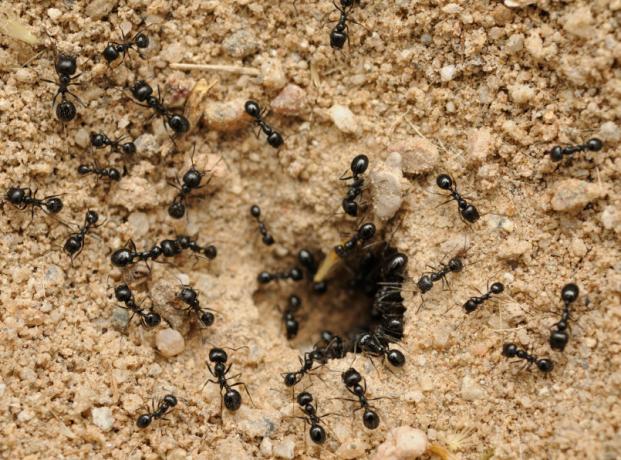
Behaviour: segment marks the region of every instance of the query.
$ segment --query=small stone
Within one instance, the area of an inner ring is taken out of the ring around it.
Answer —
[[[621,207],[612,205],[609,205],[604,208],[600,216],[603,226],[608,230],[614,230],[617,234],[621,233]]]
[[[598,135],[605,143],[617,143],[621,141],[621,130],[618,125],[611,121],[603,123],[600,127]],[[607,145],[604,145],[604,149],[606,149]]]
[[[47,11],[48,16],[54,21],[59,18],[62,14],[62,13],[63,12],[56,8],[49,8]]]
[[[186,460],[188,457],[187,451],[181,448],[177,447],[167,452],[166,456],[166,460]]]
[[[63,270],[58,266],[53,264],[49,264],[45,272],[45,280],[48,286],[60,286],[64,284],[65,278],[65,274]]]
[[[535,89],[528,85],[520,84],[514,84],[512,85],[508,85],[509,94],[512,100],[517,104],[524,105],[531,101],[535,96]]]
[[[281,89],[286,85],[287,81],[286,75],[281,61],[277,59],[267,59],[261,66],[262,84],[267,88],[277,90]]]
[[[407,426],[401,426],[390,431],[387,436],[385,441],[378,448],[375,455],[373,456],[373,460],[411,460],[423,455],[427,449],[428,442],[427,437],[423,431]]]
[[[410,402],[418,403],[424,399],[424,396],[422,392],[417,390],[407,391],[403,396],[405,401]]]
[[[294,84],[290,84],[285,87],[275,99],[271,102],[271,106],[275,113],[276,113],[288,116],[293,116],[300,115],[304,108],[306,101],[306,93],[304,89]]]
[[[183,336],[177,331],[173,329],[165,329],[157,332],[155,339],[156,347],[164,357],[173,357],[183,352],[185,347],[185,342]]]
[[[360,129],[356,117],[347,106],[335,104],[328,111],[329,115],[336,126],[340,131],[351,134],[357,134]]]
[[[203,458],[207,458],[210,460],[250,460],[251,458],[247,451],[245,449],[239,437],[233,436],[221,440],[217,443],[214,454],[210,448],[210,456]]]
[[[24,68],[19,68],[14,72],[14,76],[17,81],[24,83],[31,82],[33,78],[33,75],[28,69]]]
[[[86,15],[92,19],[100,19],[107,15],[117,6],[118,0],[92,0],[86,7],[84,11]]]
[[[273,455],[277,458],[287,459],[290,460],[294,458],[295,454],[295,438],[292,436],[287,436],[280,440],[281,441],[274,442],[273,449]]]
[[[556,211],[569,212],[582,210],[588,203],[603,196],[606,192],[597,184],[575,179],[566,179],[555,183],[551,204],[552,209]]]
[[[272,455],[273,449],[273,445],[271,440],[268,436],[262,439],[262,440],[259,447],[261,452],[264,457],[271,457]]]
[[[77,145],[82,148],[86,148],[89,147],[90,143],[90,136],[88,131],[84,128],[81,128],[76,131],[74,138]]]
[[[484,389],[473,379],[467,375],[462,379],[461,392],[462,398],[468,401],[474,401],[483,398],[486,394]]]
[[[434,169],[439,160],[439,155],[437,147],[431,141],[423,137],[418,136],[395,143],[397,144],[389,146],[389,152],[401,152],[403,173],[413,175],[428,173]]]
[[[110,430],[113,426],[114,420],[111,409],[107,407],[102,407],[98,408],[93,408],[91,412],[92,412],[93,423],[103,431],[105,432]]]
[[[580,7],[568,13],[562,18],[563,22],[563,28],[568,32],[576,36],[583,38],[589,38],[594,32],[592,27],[593,21],[593,17],[590,9],[587,5],[583,7]]]
[[[531,249],[531,242],[524,240],[519,240],[513,237],[510,237],[505,241],[497,247],[496,252],[498,258],[506,260],[516,260],[520,259],[523,255]]]
[[[129,317],[128,310],[123,308],[118,307],[113,310],[112,315],[112,321],[117,328],[122,329],[127,328],[129,321]]]
[[[505,0],[504,5],[510,8],[521,8],[534,4],[535,4],[540,0]]]
[[[451,330],[448,328],[442,326],[438,326],[433,329],[432,335],[432,339],[433,347],[439,350],[443,350],[446,349],[449,343]]]
[[[160,147],[161,147],[156,138],[153,134],[149,133],[144,133],[137,138],[133,141],[136,147],[137,153],[142,157],[146,157],[148,158],[160,152]]]
[[[134,212],[129,215],[127,219],[128,223],[132,228],[132,234],[134,238],[140,238],[144,236],[149,232],[150,222],[147,214],[142,212]]]
[[[514,302],[508,302],[503,305],[503,318],[507,323],[508,325],[513,327],[522,322],[526,319],[524,308],[518,303]]]
[[[114,188],[113,193],[109,195],[110,205],[121,206],[131,212],[140,209],[150,209],[158,207],[160,203],[160,199],[165,199],[162,195],[156,192],[156,189],[150,181],[143,177],[132,176],[130,180],[121,180]]]
[[[230,56],[236,58],[244,58],[253,54],[259,49],[259,41],[249,28],[243,28],[228,36],[222,41],[222,46],[225,52]]]
[[[243,420],[240,421],[238,425],[240,430],[249,438],[265,437],[271,435],[279,424],[281,418],[278,413],[265,410],[261,410],[248,408],[244,408],[243,413]]]
[[[34,418],[35,414],[31,411],[29,409],[25,409],[21,411],[20,411],[18,415],[17,416],[17,420],[20,422],[27,422]]]
[[[541,60],[545,57],[545,53],[543,47],[543,42],[541,38],[536,31],[533,31],[529,37],[525,41],[525,45],[526,49],[532,57],[536,60]]]
[[[449,65],[442,67],[440,70],[440,75],[442,82],[446,82],[450,81],[454,79],[456,75],[456,66],[454,65]]]
[[[404,178],[401,170],[401,155],[396,152],[391,152],[385,162],[376,167],[369,175],[370,181],[372,185],[372,199],[375,215],[381,220],[386,221],[394,216],[401,206],[402,201],[401,192],[401,180]]]
[[[244,105],[247,99],[240,98],[226,102],[221,102],[209,101],[206,103],[204,116],[207,121],[209,128],[221,132],[229,132],[238,130],[244,127],[248,127],[251,120],[245,112]]]
[[[512,34],[507,40],[505,44],[505,50],[511,54],[515,54],[523,50],[524,44],[524,36],[521,34]]]
[[[366,450],[366,445],[362,443],[357,439],[351,439],[342,443],[339,447],[336,452],[337,457],[343,459],[347,460],[363,458]]]
[[[479,162],[484,162],[492,150],[492,138],[490,129],[487,128],[471,129],[468,139],[468,150],[471,156]]]

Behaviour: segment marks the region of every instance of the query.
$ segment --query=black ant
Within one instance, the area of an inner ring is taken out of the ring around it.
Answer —
[[[440,269],[432,272],[424,273],[417,282],[417,285],[421,294],[428,292],[433,286],[434,282],[441,280],[446,281],[446,275],[451,272],[455,273],[460,272],[463,268],[463,262],[457,255],[449,260],[448,264],[442,264]]]
[[[323,444],[326,439],[326,433],[324,428],[320,424],[321,419],[326,415],[320,416],[317,415],[315,406],[312,404],[313,400],[313,396],[308,392],[305,391],[298,394],[296,399],[298,403],[305,415],[305,417],[300,417],[310,424],[309,435],[310,439],[316,444]]]
[[[359,243],[368,241],[373,238],[376,232],[376,226],[372,223],[366,223],[361,225],[358,230],[349,240],[342,244],[335,246],[334,250],[337,255],[342,258],[346,256],[350,253],[356,248]]]
[[[186,201],[188,196],[192,190],[201,188],[201,180],[205,173],[199,171],[193,163],[189,170],[185,172],[182,178],[182,183],[180,183],[177,176],[177,184],[169,184],[171,185],[179,190],[179,191],[168,208],[168,212],[169,216],[175,219],[180,219],[185,215],[186,207]]]
[[[112,264],[123,269],[139,261],[157,260],[162,255],[165,257],[173,257],[179,254],[185,249],[189,249],[193,252],[202,254],[209,259],[214,259],[217,255],[217,250],[215,246],[200,247],[197,243],[186,236],[180,236],[173,240],[169,239],[163,240],[158,244],[154,245],[151,249],[143,251],[137,251],[134,243],[131,239],[124,247],[116,250],[112,253],[111,258]]]
[[[363,192],[364,178],[360,176],[367,170],[369,162],[368,156],[361,154],[353,158],[350,169],[351,169],[352,175],[347,177],[341,177],[340,180],[352,180],[352,182],[349,186],[346,196],[342,201],[342,207],[345,213],[351,216],[357,216],[359,207],[356,198]]]
[[[115,60],[122,54],[122,62],[129,51],[134,49],[134,45],[136,47],[136,51],[140,57],[144,59],[144,56],[140,53],[139,49],[146,49],[149,45],[150,41],[147,35],[141,32],[139,32],[130,39],[127,38],[121,29],[122,43],[110,42],[108,44],[102,53],[108,64],[112,63]]]
[[[69,90],[69,86],[74,85],[72,81],[82,74],[74,75],[77,70],[77,66],[76,57],[74,56],[61,53],[56,56],[55,61],[55,68],[58,78],[58,83],[51,80],[43,79],[41,80],[50,83],[57,84],[58,88],[56,93],[53,98],[52,106],[56,106],[55,111],[57,118],[63,122],[68,122],[72,120],[76,117],[77,113],[76,107],[71,101],[67,99],[67,94],[73,96],[77,101],[81,102],[78,97]],[[60,94],[61,98],[60,103],[56,105],[57,98]]]
[[[215,318],[212,312],[207,308],[201,308],[198,298],[198,293],[192,288],[184,285],[177,295],[177,297],[183,302],[188,305],[188,310],[192,311],[203,326],[208,327],[214,323]]]
[[[558,162],[562,160],[564,156],[570,156],[577,152],[588,151],[595,152],[600,151],[603,147],[603,143],[600,139],[596,138],[590,138],[586,143],[577,145],[571,146],[562,147],[558,145],[553,147],[552,149],[547,152],[553,162]]]
[[[274,130],[264,121],[260,106],[256,101],[248,100],[244,107],[247,114],[254,118],[254,122],[263,132],[267,137],[267,141],[272,147],[277,148],[283,145],[284,141],[280,133]]]
[[[124,138],[123,137],[113,140],[110,139],[106,134],[102,133],[96,133],[92,132],[90,136],[90,141],[92,146],[97,149],[103,148],[109,146],[112,152],[117,152],[126,155],[130,156],[135,154],[137,149],[134,143],[130,142],[121,143]]]
[[[149,84],[142,80],[138,81],[130,88],[133,96],[138,102],[146,102],[146,104],[137,104],[141,106],[150,108],[154,110],[155,114],[163,118],[165,126],[170,127],[175,134],[178,135],[185,133],[190,130],[190,124],[186,117],[180,114],[176,114],[163,105],[163,99],[160,95],[159,86],[158,89],[158,97],[153,96],[153,89]]]
[[[292,387],[301,381],[304,375],[324,365],[331,359],[339,359],[345,356],[345,352],[342,340],[339,336],[335,336],[328,331],[323,331],[321,337],[321,341],[315,344],[313,348],[310,352],[305,352],[303,356],[300,360],[301,368],[297,371],[284,373],[284,382],[287,387]],[[319,365],[313,369],[313,364]],[[324,346],[319,345],[321,342]]]
[[[341,8],[333,1],[334,6],[340,13],[340,17],[330,34],[330,44],[333,49],[342,49],[346,41],[349,43],[347,19],[354,5],[354,0],[340,0]],[[356,23],[355,21],[351,20],[352,22]]]
[[[451,198],[457,202],[460,215],[463,219],[470,223],[475,223],[480,217],[479,213],[475,206],[467,202],[458,191],[453,179],[448,174],[440,174],[436,180],[437,185],[442,189],[450,192]],[[443,203],[444,204],[449,203],[447,202]]]
[[[261,208],[255,204],[251,206],[250,211],[251,216],[254,217],[259,225],[259,230],[262,236],[262,240],[265,245],[269,246],[275,243],[273,236],[268,232],[267,228],[263,222],[260,218],[261,214]]]
[[[391,349],[389,346],[389,341],[381,334],[376,333],[364,332],[357,337],[354,348],[363,352],[373,357],[385,357],[392,366],[397,367],[402,367],[405,363],[406,360],[404,355],[399,349]]]
[[[372,409],[366,396],[366,380],[364,380],[359,372],[353,368],[348,369],[340,375],[348,391],[358,398],[358,402],[360,403],[360,408],[356,409],[354,413],[360,409],[364,409],[362,420],[365,427],[372,430],[377,428],[380,423],[380,416]],[[361,380],[364,384],[361,385]]]
[[[464,310],[468,314],[473,312],[482,304],[489,299],[495,294],[496,295],[501,294],[504,290],[504,285],[500,282],[494,282],[489,288],[487,292],[481,296],[474,296],[468,299],[463,305]]]
[[[176,237],[176,242],[180,245],[181,249],[189,249],[193,252],[202,255],[208,259],[212,260],[217,257],[217,250],[216,246],[212,245],[208,245],[204,247],[199,246],[196,241],[189,238],[189,236],[182,235]]]
[[[529,366],[534,363],[540,371],[544,373],[548,373],[552,371],[554,366],[553,362],[547,358],[539,358],[536,356],[530,354],[525,350],[518,348],[516,344],[512,343],[504,343],[503,346],[502,355],[508,358],[512,358],[516,357],[527,361]]]
[[[80,164],[77,170],[78,174],[83,175],[94,174],[98,176],[98,178],[108,178],[112,181],[120,181],[122,176],[121,172],[117,169],[113,167],[106,167],[102,168],[94,164],[90,166],[85,164]]]
[[[577,285],[573,283],[568,283],[561,289],[561,298],[564,302],[564,306],[560,321],[555,324],[550,334],[549,342],[552,349],[557,350],[562,352],[568,343],[569,337],[567,330],[569,326],[568,322],[570,318],[570,305],[577,300],[579,293],[579,289]]]
[[[37,189],[33,192],[30,188],[23,188],[19,187],[10,187],[5,195],[6,200],[17,208],[23,210],[30,206],[31,208],[31,213],[34,217],[34,208],[40,208],[45,212],[51,214],[58,214],[63,208],[62,200],[56,195],[47,196],[42,199],[36,198]]]
[[[301,249],[298,253],[298,260],[303,267],[308,271],[308,278],[312,280],[314,276],[318,270],[318,265],[316,260],[313,254],[309,250],[305,249]],[[318,282],[313,282],[312,288],[314,292],[321,294],[326,292],[328,286],[327,281],[322,281]]]
[[[176,397],[174,395],[168,394],[159,402],[157,408],[153,407],[152,412],[140,415],[137,420],[136,424],[139,428],[143,429],[149,426],[153,419],[158,419],[163,418],[165,414],[167,414],[169,410],[176,406],[178,402]]]
[[[66,241],[63,248],[66,253],[71,256],[72,260],[79,255],[83,248],[86,235],[91,228],[95,227],[99,219],[99,216],[97,212],[89,209],[86,213],[83,227],[79,229],[79,231],[70,235]]]
[[[137,314],[139,316],[142,323],[145,327],[151,328],[160,324],[161,320],[161,316],[157,313],[151,310],[144,310],[135,302],[133,294],[127,284],[120,284],[115,289],[115,296],[118,301],[125,304],[124,308],[132,311],[132,316],[129,321]]]
[[[303,271],[298,267],[294,267],[287,271],[271,273],[267,271],[260,272],[256,280],[261,284],[267,284],[275,280],[285,280],[290,279],[293,281],[301,281],[304,277]]]
[[[301,299],[295,294],[291,294],[289,297],[288,307],[283,314],[283,321],[285,326],[287,339],[292,339],[296,337],[299,329],[299,322],[295,319],[294,314],[301,307],[302,303]]]
[[[232,364],[226,367],[228,356],[226,352],[221,348],[213,347],[209,353],[209,361],[215,363],[213,370],[207,362],[209,373],[218,380],[207,380],[207,382],[219,384],[221,393],[224,389],[224,394],[221,399],[221,408],[223,403],[226,408],[231,411],[237,411],[240,407],[242,402],[241,395],[237,390],[231,387],[242,385],[250,398],[250,394],[244,382],[240,382],[229,384],[226,376],[230,371]]]

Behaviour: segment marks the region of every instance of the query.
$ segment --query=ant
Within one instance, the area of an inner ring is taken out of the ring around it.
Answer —
[[[115,289],[115,296],[118,301],[125,304],[124,308],[132,311],[132,316],[129,321],[130,321],[136,313],[139,316],[142,323],[145,327],[151,328],[160,324],[161,320],[161,316],[150,309],[146,311],[143,309],[135,302],[133,294],[127,284],[120,284]]]
[[[283,280],[290,279],[293,281],[301,281],[304,277],[303,271],[298,267],[294,267],[287,271],[271,273],[267,271],[264,271],[258,274],[257,281],[261,284],[267,284],[275,280]]]
[[[16,187],[10,187],[5,195],[6,200],[19,209],[23,210],[30,206],[31,208],[31,213],[34,217],[34,208],[40,208],[45,212],[51,214],[57,214],[62,210],[63,206],[62,200],[56,195],[47,196],[42,199],[37,199],[36,196],[37,190],[33,191],[29,188],[22,188],[18,186]]]
[[[573,283],[568,283],[561,289],[561,298],[564,302],[564,306],[560,321],[555,324],[552,331],[550,333],[549,343],[552,349],[563,352],[568,342],[569,338],[567,331],[568,327],[568,322],[570,318],[570,305],[575,302],[579,295],[579,289],[577,285]]]
[[[222,402],[229,411],[237,411],[240,407],[242,402],[241,395],[237,390],[231,387],[238,386],[243,386],[250,399],[252,399],[244,382],[238,382],[233,384],[229,384],[226,376],[230,371],[232,364],[226,367],[228,356],[226,352],[221,348],[213,347],[209,353],[209,361],[215,363],[213,370],[207,362],[209,373],[218,380],[209,380],[205,383],[214,383],[219,384],[221,393],[225,389],[221,402],[221,411],[222,409]]]
[[[373,357],[385,357],[393,367],[402,367],[405,363],[405,355],[399,350],[389,348],[389,342],[383,334],[377,333],[364,332],[358,336],[355,342],[355,349],[359,349],[364,352]]]
[[[534,363],[540,371],[544,373],[548,373],[552,371],[554,366],[553,362],[547,358],[539,358],[536,356],[530,354],[525,350],[519,349],[516,344],[512,343],[504,343],[503,346],[502,355],[508,358],[512,358],[516,357],[527,361],[529,366]]]
[[[301,299],[295,294],[291,294],[289,297],[288,308],[284,311],[283,316],[283,321],[285,326],[287,339],[292,339],[296,337],[299,329],[299,322],[295,319],[294,314],[301,307],[302,303]]]
[[[260,218],[261,214],[261,208],[255,204],[251,206],[250,211],[251,216],[254,217],[259,225],[259,230],[262,236],[262,240],[265,245],[269,246],[275,243],[273,236],[268,232],[267,228],[263,222]]]
[[[121,153],[127,155],[134,155],[137,149],[134,143],[132,142],[121,143],[123,137],[113,140],[110,139],[106,134],[102,133],[96,133],[92,132],[90,136],[91,145],[95,148],[98,149],[108,146],[111,147],[111,151]]]
[[[267,141],[272,147],[277,148],[283,145],[284,141],[280,133],[272,129],[263,119],[263,115],[259,104],[253,100],[248,100],[245,104],[244,109],[247,114],[254,118],[254,122],[263,132],[267,137]]]
[[[144,56],[140,53],[139,49],[146,49],[149,45],[150,41],[147,35],[142,32],[139,32],[130,39],[128,39],[121,28],[122,42],[120,43],[110,41],[102,53],[109,65],[118,58],[122,53],[122,62],[129,51],[134,49],[134,45],[136,47],[136,51],[140,57],[144,59]]]
[[[583,144],[578,144],[578,145],[562,147],[558,145],[553,147],[552,149],[547,152],[553,162],[558,162],[562,160],[564,156],[570,156],[577,152],[588,151],[595,152],[600,151],[603,147],[603,143],[600,139],[596,138],[591,138]]]
[[[168,209],[169,216],[175,219],[180,219],[185,215],[186,207],[186,199],[192,190],[201,188],[201,181],[204,173],[198,170],[192,162],[191,168],[185,172],[182,178],[182,184],[177,177],[177,184],[169,183],[171,185],[179,190]]]
[[[334,250],[337,255],[342,258],[346,256],[350,253],[355,249],[359,242],[365,242],[373,238],[376,232],[376,226],[372,223],[367,223],[362,225],[361,225],[357,232],[347,241],[343,244],[338,245],[334,247]]]
[[[360,404],[360,408],[356,409],[354,413],[360,409],[364,409],[362,420],[365,427],[372,430],[377,428],[380,423],[380,416],[372,409],[366,396],[366,380],[364,380],[359,372],[353,368],[348,369],[340,375],[348,391],[358,398]],[[349,401],[355,401],[350,399],[345,399]],[[359,384],[362,380],[363,385]]]
[[[424,273],[417,282],[417,285],[421,294],[428,292],[433,286],[434,282],[441,280],[446,283],[446,275],[451,272],[455,273],[460,272],[463,268],[463,262],[457,255],[449,260],[448,264],[441,264],[440,269],[432,272]]]
[[[468,299],[463,305],[464,310],[468,314],[474,312],[479,306],[492,297],[493,294],[501,294],[504,290],[504,285],[500,282],[494,282],[489,288],[487,292],[480,297],[474,296]]]
[[[157,260],[162,255],[165,257],[173,257],[179,254],[185,249],[189,249],[193,252],[202,254],[209,259],[214,259],[217,255],[217,251],[216,247],[212,245],[202,248],[194,241],[187,236],[178,236],[175,240],[167,239],[163,240],[158,244],[153,245],[151,249],[143,251],[137,251],[133,241],[129,240],[125,247],[115,250],[111,256],[111,261],[113,265],[121,268],[125,268],[139,261]]]
[[[346,41],[349,45],[348,27],[347,23],[348,17],[354,5],[354,0],[340,0],[341,8],[333,1],[334,6],[341,14],[337,23],[330,33],[330,44],[333,49],[342,49]],[[351,22],[357,23],[352,18]]]
[[[284,382],[287,387],[292,387],[301,381],[305,374],[309,373],[310,371],[315,370],[324,365],[331,359],[339,359],[345,357],[345,352],[342,340],[339,336],[334,336],[330,331],[322,331],[320,342],[315,344],[310,352],[305,352],[303,358],[300,358],[301,367],[298,371],[290,372],[284,374]],[[323,347],[318,345],[320,343],[326,344]],[[319,365],[313,369],[315,362]]]
[[[456,184],[450,176],[446,174],[440,174],[436,179],[436,183],[441,189],[449,191],[451,195],[451,198],[457,202],[460,215],[463,219],[470,223],[475,223],[480,217],[479,213],[475,206],[469,203],[458,193]],[[444,204],[449,203],[447,202],[443,203]]]
[[[211,326],[214,322],[214,316],[208,308],[201,308],[198,298],[198,293],[192,288],[184,285],[177,295],[178,298],[188,306],[187,310],[194,312],[194,313],[201,324],[206,327]]]
[[[176,406],[178,402],[176,397],[174,395],[168,394],[159,402],[157,408],[153,407],[152,412],[140,415],[137,420],[136,424],[139,428],[143,429],[149,426],[153,419],[158,419],[163,418],[166,413],[172,408]]]
[[[81,103],[80,99],[68,89],[70,86],[76,84],[71,81],[77,78],[82,74],[75,75],[77,67],[76,57],[71,55],[61,53],[56,56],[55,61],[55,68],[58,78],[58,83],[51,80],[42,79],[42,81],[58,85],[58,89],[52,100],[52,106],[56,106],[55,111],[57,118],[63,122],[68,122],[76,118],[77,112],[75,105],[67,98],[67,94],[72,96]],[[60,94],[61,98],[60,103],[56,105],[57,98]]]
[[[97,212],[89,209],[86,213],[83,227],[79,229],[79,231],[70,235],[66,241],[63,248],[66,253],[71,256],[72,260],[79,255],[83,248],[86,235],[91,228],[96,227],[99,219],[99,216]]]
[[[94,164],[90,166],[85,164],[80,164],[77,170],[78,174],[83,175],[94,174],[98,176],[98,178],[108,178],[112,181],[120,181],[122,176],[121,172],[117,169],[113,167],[106,167],[102,168]]]
[[[318,270],[318,265],[316,260],[313,254],[309,250],[305,249],[301,249],[298,253],[298,260],[303,267],[308,271],[308,275],[309,279],[313,279]],[[319,282],[313,282],[312,289],[313,287],[314,292],[321,294],[326,292],[328,286],[327,281],[321,281]]]
[[[137,104],[141,106],[153,109],[156,115],[162,117],[165,125],[171,128],[176,135],[180,135],[190,130],[190,123],[186,117],[180,114],[176,114],[163,105],[163,99],[160,95],[160,91],[158,86],[158,97],[153,96],[153,90],[151,86],[143,80],[138,80],[130,89],[133,96],[138,102],[146,102],[146,104]]]
[[[197,253],[202,255],[208,259],[212,260],[217,257],[217,249],[214,245],[210,245],[203,247],[197,244],[195,240],[191,240],[189,236],[182,235],[177,237],[175,241],[180,245],[181,249],[190,249],[192,252]]]
[[[363,154],[360,154],[353,158],[350,169],[351,169],[352,175],[347,177],[342,177],[338,180],[354,180],[350,185],[345,197],[342,201],[342,207],[345,213],[351,216],[357,216],[359,207],[357,202],[355,200],[363,191],[364,178],[360,176],[368,169],[369,160],[367,156]]]
[[[321,419],[326,415],[320,416],[317,415],[315,406],[312,404],[313,400],[313,396],[308,392],[305,391],[298,394],[296,399],[298,403],[305,415],[305,417],[300,417],[306,422],[310,423],[309,435],[311,440],[316,444],[323,444],[326,440],[326,433],[324,428],[320,424]]]

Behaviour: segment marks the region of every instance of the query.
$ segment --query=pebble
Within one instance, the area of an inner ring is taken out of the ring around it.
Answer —
[[[456,66],[454,65],[449,65],[442,67],[440,70],[440,75],[442,82],[446,82],[450,81],[454,79],[456,75]]]
[[[511,8],[521,8],[534,4],[535,4],[540,0],[505,0],[504,3],[505,6]]]
[[[35,414],[31,411],[29,409],[25,409],[21,411],[20,411],[18,415],[17,416],[17,420],[20,422],[27,422],[34,418]]]
[[[351,439],[342,443],[339,447],[335,453],[337,457],[342,459],[349,460],[354,459],[363,458],[366,450],[366,445],[359,440],[355,439]]]
[[[59,18],[62,14],[62,13],[63,12],[56,8],[49,8],[47,11],[48,16],[54,21]]]
[[[461,394],[462,398],[468,401],[474,401],[483,398],[486,394],[484,389],[472,378],[467,375],[462,379],[461,390]]]
[[[237,58],[244,58],[253,54],[259,49],[259,41],[255,35],[248,28],[242,28],[225,38],[222,43],[222,46],[224,50],[229,56]]]
[[[272,455],[273,449],[273,445],[271,440],[268,436],[262,439],[262,440],[259,447],[260,451],[264,457],[271,457]]]
[[[356,117],[347,106],[335,104],[328,111],[330,117],[335,125],[340,131],[351,134],[356,134],[359,132],[360,128]]]
[[[112,9],[116,7],[118,0],[92,0],[86,7],[84,11],[86,15],[93,19],[100,19],[110,13]]]
[[[401,426],[390,431],[385,440],[378,448],[375,455],[373,456],[373,460],[411,460],[423,455],[427,449],[428,440],[426,434],[421,430],[407,426]]]
[[[186,460],[188,457],[188,452],[183,449],[178,447],[171,450],[166,453],[166,460]]]
[[[103,431],[105,432],[110,430],[113,426],[114,420],[111,409],[107,407],[102,407],[98,408],[93,408],[91,412],[92,412],[93,423]]]
[[[157,207],[164,197],[157,193],[156,189],[150,181],[143,177],[132,176],[130,180],[122,180],[114,187],[114,191],[110,196],[110,204],[117,206],[121,206],[131,212],[140,209],[151,209]]]
[[[438,148],[428,139],[420,136],[416,136],[396,143],[388,148],[388,152],[400,152],[402,159],[402,169],[404,174],[413,175],[422,174],[432,172],[439,160],[439,155]]]
[[[60,286],[64,284],[65,280],[65,274],[63,270],[58,266],[53,264],[49,264],[45,272],[45,280],[48,286]]]
[[[617,143],[621,141],[621,130],[618,125],[611,121],[603,123],[600,127],[598,135],[604,142],[609,143]],[[606,149],[606,145],[604,145],[604,149]]]
[[[128,217],[128,223],[132,228],[132,234],[134,238],[139,238],[144,236],[148,233],[150,224],[149,219],[147,214],[142,212],[132,212]]]
[[[524,36],[521,34],[512,34],[507,40],[505,44],[505,50],[510,53],[515,54],[521,51],[524,47]]]
[[[498,258],[508,260],[518,260],[523,255],[531,249],[531,243],[528,241],[515,239],[517,238],[510,237],[497,247],[496,252]]]
[[[127,327],[129,322],[129,317],[128,310],[120,307],[118,307],[113,310],[112,315],[112,321],[117,328],[123,329]]]
[[[240,421],[238,425],[240,430],[246,434],[248,438],[252,438],[265,437],[271,435],[280,423],[281,416],[276,412],[270,412],[266,410],[260,410],[248,408],[245,408],[243,412],[243,420]]]
[[[369,175],[370,181],[372,185],[372,198],[375,215],[381,220],[386,221],[393,217],[397,212],[401,206],[402,201],[401,192],[401,182],[403,178],[403,174],[401,168],[401,155],[396,152],[391,152],[387,159],[372,171]]]
[[[283,88],[283,89],[275,99],[271,102],[271,106],[275,113],[276,113],[288,116],[295,116],[301,114],[306,104],[306,93],[304,89],[294,84],[290,84]]]
[[[269,59],[261,64],[262,85],[267,88],[277,90],[281,89],[286,85],[287,81],[286,75],[281,61],[277,59]]]
[[[535,96],[536,93],[534,88],[530,87],[529,85],[519,84],[515,84],[511,85],[508,85],[509,94],[512,100],[516,103],[521,105],[525,105],[531,101]]]
[[[288,436],[274,443],[273,448],[273,453],[274,457],[279,458],[286,459],[290,460],[294,458],[295,454],[295,438],[292,436]]]
[[[84,128],[81,128],[76,131],[74,138],[77,145],[82,148],[86,148],[89,147],[90,143],[90,136],[88,131]]]
[[[210,129],[222,132],[227,132],[236,131],[244,127],[248,127],[250,119],[245,112],[244,107],[246,100],[244,97],[226,102],[209,101],[206,103],[204,115]]]
[[[562,19],[564,29],[568,32],[576,36],[583,38],[589,38],[594,32],[593,27],[592,29],[593,18],[590,7],[586,6],[583,6],[567,13]]]
[[[468,150],[471,156],[479,162],[484,162],[492,150],[492,140],[490,128],[480,128],[471,130],[468,139]]]
[[[567,179],[555,183],[553,194],[551,201],[552,210],[564,212],[578,211],[582,209],[590,202],[603,196],[605,192],[598,184],[574,179]]]
[[[621,210],[618,206],[610,205],[604,208],[600,216],[603,226],[608,230],[614,230],[617,234],[621,233]]]
[[[20,82],[25,83],[32,81],[33,77],[33,75],[28,69],[24,68],[19,68],[14,74],[15,79]]]
[[[183,336],[177,331],[173,329],[165,329],[157,332],[155,339],[156,347],[164,357],[173,357],[183,352],[185,347],[185,342]]]

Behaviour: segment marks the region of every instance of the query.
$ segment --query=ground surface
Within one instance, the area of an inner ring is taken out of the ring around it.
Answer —
[[[621,107],[620,1],[546,2],[511,10],[498,2],[365,1],[352,12],[351,45],[337,54],[327,46],[330,27],[338,16],[331,2],[188,1],[124,1],[100,18],[97,10],[115,1],[29,2],[6,0],[1,4],[41,36],[47,31],[63,51],[76,53],[83,86],[74,89],[86,105],[64,133],[49,106],[55,87],[39,79],[56,79],[49,54],[18,70],[35,49],[0,35],[0,188],[19,184],[39,189],[41,195],[63,193],[62,220],[82,223],[85,209],[94,209],[107,219],[72,265],[60,248],[69,231],[50,216],[19,211],[5,204],[0,223],[0,455],[4,458],[247,458],[288,454],[293,443],[297,458],[370,458],[389,430],[402,425],[416,426],[463,458],[615,459],[621,457],[621,384],[619,327],[621,304],[619,119]],[[358,416],[350,423],[351,403],[329,399],[346,395],[337,373],[349,366],[351,358],[325,368],[309,389],[322,402],[320,411],[346,414],[326,419],[330,438],[321,449],[304,440],[302,420],[290,419],[292,404],[279,373],[297,367],[297,356],[330,321],[329,310],[307,308],[299,340],[291,344],[284,338],[278,307],[284,307],[289,286],[257,288],[256,273],[290,265],[294,252],[303,246],[326,252],[357,224],[336,213],[345,187],[337,180],[357,152],[367,153],[373,170],[393,151],[401,152],[404,163],[402,221],[391,242],[409,255],[409,274],[414,277],[468,245],[465,271],[450,278],[450,289],[434,289],[419,312],[420,296],[407,293],[406,340],[400,345],[408,360],[404,368],[389,373],[383,364],[358,357],[355,366],[365,373],[370,395],[392,397],[377,401],[383,424],[372,433],[363,428]],[[111,292],[121,273],[112,269],[108,255],[131,237],[140,249],[183,232],[217,245],[220,253],[213,263],[180,255],[171,265],[156,264],[147,287],[165,297],[182,279],[198,288],[202,302],[219,312],[210,331],[188,331],[183,353],[167,359],[155,351],[153,332],[144,332],[135,319],[126,331]],[[253,98],[265,104],[277,97],[283,82],[236,74],[172,71],[169,62],[242,65],[264,70],[281,64],[286,80],[304,89],[305,103],[295,116],[271,114],[267,120],[282,131],[287,144],[276,152],[245,125],[228,133],[200,126],[178,143],[179,152],[172,153],[160,120],[148,121],[148,110],[133,105],[118,88],[140,77],[168,87],[168,99],[180,104],[197,79],[216,80],[205,105]],[[89,150],[87,134],[92,130],[140,138],[137,159],[128,163],[129,175],[112,186],[76,175],[81,162],[124,163],[120,157]],[[210,344],[250,348],[230,352],[234,370],[248,386],[256,407],[247,403],[221,420],[217,385],[202,386],[209,375],[205,363]],[[175,192],[166,183],[188,167],[193,142],[200,160],[224,158],[203,200],[192,202],[188,220],[172,221],[165,211]],[[118,25],[135,34],[144,19],[153,43],[142,59],[108,70],[99,54],[109,40],[118,40]],[[560,287],[571,279],[579,284],[582,294],[573,314],[570,342],[563,354],[549,351],[547,330],[561,316]],[[460,222],[454,203],[441,207],[434,176],[449,171],[484,216],[474,226]],[[510,339],[556,361],[550,378],[508,362],[499,354],[503,342]],[[151,399],[171,392],[183,398],[169,420],[140,431],[134,420]],[[542,153],[553,145],[582,142],[596,134],[607,142],[603,152],[581,154],[557,169]],[[505,296],[466,318],[459,304],[496,278],[506,284]],[[263,247],[247,207],[257,201],[278,245]],[[342,133],[327,114],[334,104],[346,105],[355,115],[355,133]]]

